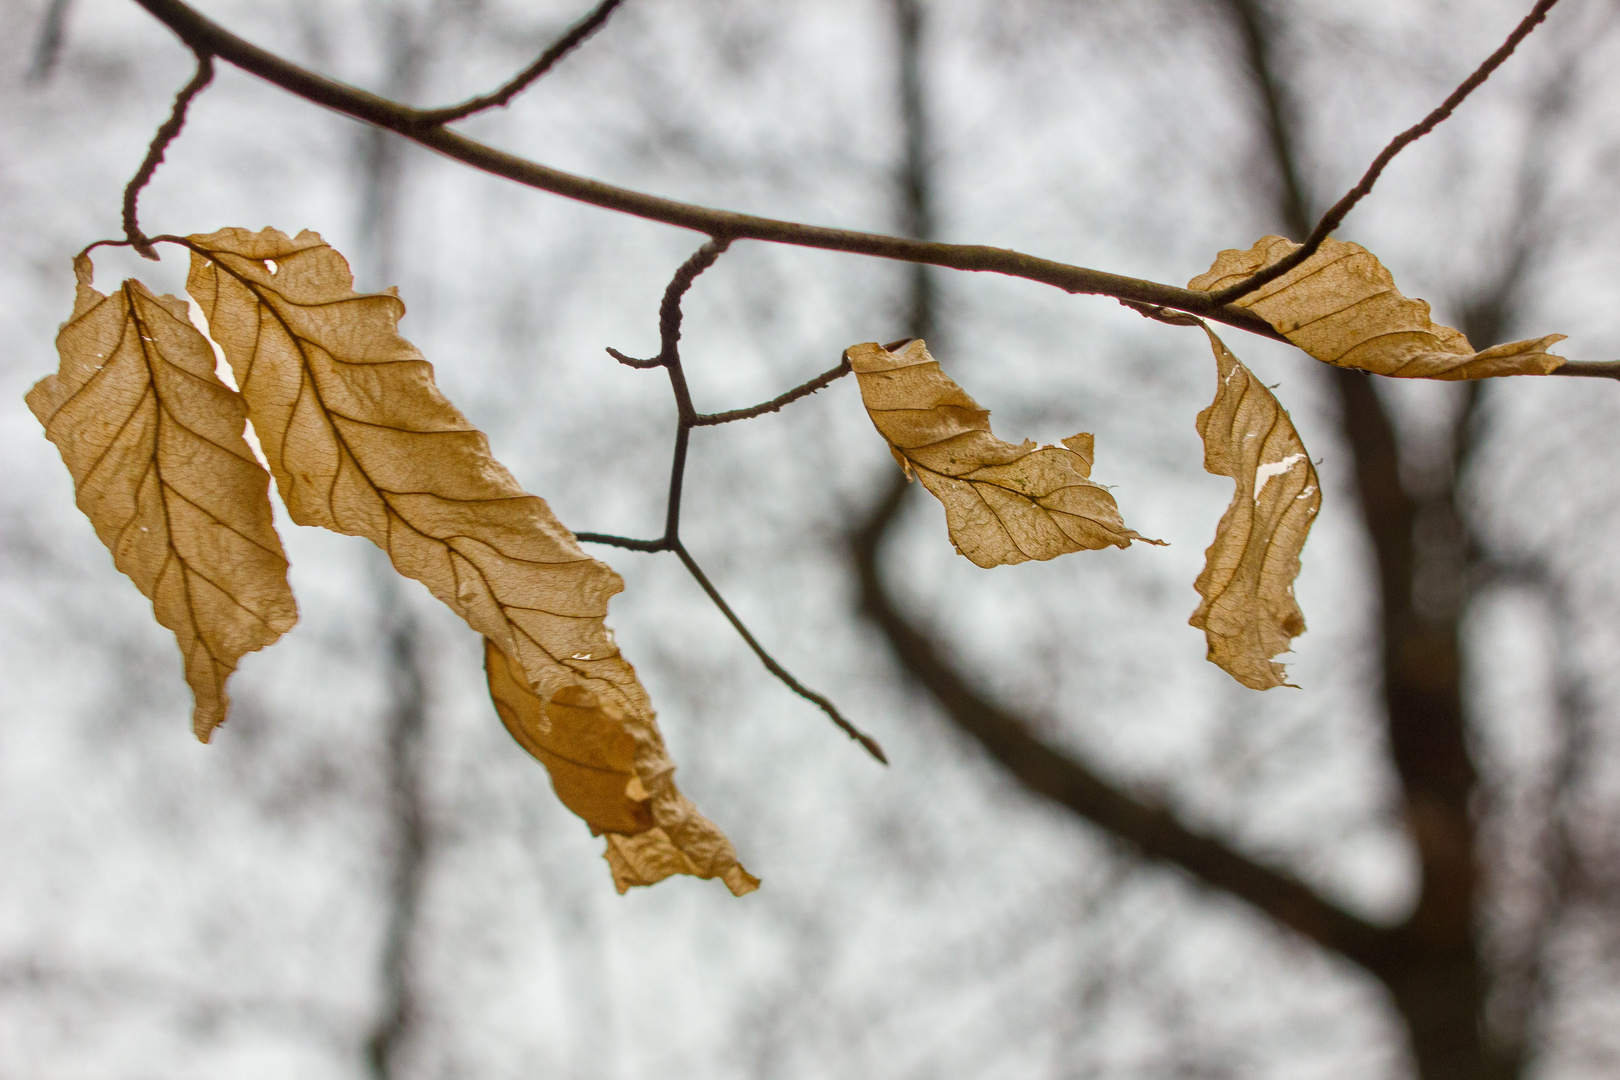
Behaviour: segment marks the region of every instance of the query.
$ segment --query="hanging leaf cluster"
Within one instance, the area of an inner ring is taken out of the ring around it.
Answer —
[[[1057,446],[1011,445],[990,434],[989,414],[941,371],[920,339],[883,346],[868,342],[846,350],[872,421],[909,478],[917,478],[943,505],[955,550],[984,568],[1145,540],[1124,525],[1112,493],[1089,479],[1094,459],[1094,437],[1081,432]],[[1206,634],[1207,658],[1242,684],[1258,691],[1288,684],[1279,656],[1306,627],[1293,593],[1303,546],[1321,503],[1315,467],[1286,410],[1207,325],[1202,324],[1216,357],[1216,399],[1196,417],[1208,472],[1232,478],[1236,487],[1194,586],[1202,600],[1188,622]],[[1432,322],[1428,303],[1401,295],[1388,271],[1360,245],[1329,239],[1301,265],[1236,300],[1316,360],[1380,375],[1451,380],[1550,373],[1566,361],[1546,351],[1562,334],[1475,351],[1461,331]],[[1189,282],[1189,289],[1213,292],[1238,284],[1299,249],[1299,244],[1268,235],[1246,251],[1222,250],[1210,270]]]
[[[136,280],[105,297],[92,288],[90,259],[80,256],[75,311],[59,335],[60,371],[38,383],[26,398],[74,476],[79,504],[113,554],[115,563],[153,602],[158,620],[178,638],[196,703],[193,729],[204,742],[227,715],[226,680],[244,654],[276,641],[296,620],[284,552],[272,525],[267,479],[244,440],[244,423],[252,424],[291,520],[369,539],[385,551],[399,573],[419,581],[486,639],[488,679],[502,719],[518,741],[548,767],[561,800],[608,839],[607,858],[619,891],[679,873],[721,879],[738,896],[758,887],[723,834],[680,794],[646,692],[604,623],[608,601],[623,585],[611,567],[586,555],[541,499],[526,493],[490,452],[486,438],[437,390],[429,363],[395,329],[405,307],[394,293],[356,294],[347,262],[317,235],[227,229],[186,239],[192,257],[187,289],[229,364],[240,393],[218,379],[210,340],[188,320],[185,300],[155,296]]]
[[[348,263],[316,234],[228,229],[180,240],[190,251],[189,303],[127,280],[108,296],[95,291],[89,256],[76,259],[77,299],[57,339],[61,365],[26,396],[74,479],[79,508],[179,644],[194,700],[193,731],[204,742],[228,716],[227,680],[245,654],[274,643],[297,619],[284,550],[271,520],[270,477],[292,522],[369,539],[484,638],[486,673],[496,713],[517,742],[546,767],[559,799],[607,841],[605,856],[619,891],[679,874],[720,879],[738,896],[758,887],[724,834],[679,793],[648,695],[605,624],[608,602],[624,585],[491,455],[487,440],[436,388],[430,364],[396,330],[405,306],[394,292],[355,293]],[[941,501],[954,548],[984,569],[1148,540],[1127,526],[1112,491],[1092,480],[1094,437],[1081,432],[1052,447],[1009,443],[992,433],[988,412],[943,371],[921,340],[852,346],[845,354],[872,422],[903,470]],[[1189,622],[1205,632],[1208,658],[1249,688],[1288,686],[1279,656],[1306,627],[1292,588],[1322,492],[1310,455],[1276,396],[1204,325],[1216,361],[1216,397],[1196,418],[1208,470],[1236,485],[1194,586],[1201,599]],[[1314,359],[1386,376],[1461,379],[1551,372],[1565,361],[1547,351],[1559,334],[1476,351],[1459,331],[1431,322],[1428,304],[1401,295],[1378,260],[1358,245],[1330,240],[1299,267],[1237,300]],[[1246,251],[1226,250],[1188,288],[1214,292],[1244,280],[1297,249],[1289,240],[1267,236]],[[250,425],[263,450],[268,476],[244,438]],[[216,374],[216,347],[229,365],[236,389]]]

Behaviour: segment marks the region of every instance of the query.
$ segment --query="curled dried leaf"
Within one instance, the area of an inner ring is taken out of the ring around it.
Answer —
[[[1300,567],[1300,553],[1321,503],[1319,482],[1312,463],[1286,412],[1271,393],[1206,326],[1216,361],[1218,380],[1216,399],[1197,416],[1197,428],[1204,443],[1206,471],[1231,477],[1237,483],[1231,503],[1223,516],[1195,586],[1203,599],[1188,622],[1206,632],[1208,658],[1249,688],[1262,689],[1286,685],[1284,666],[1270,658],[1290,649],[1292,639],[1305,631],[1305,621],[1292,592]]]
[[[655,727],[618,714],[578,688],[566,688],[545,702],[520,680],[505,654],[485,638],[485,663],[491,694],[502,721],[519,744],[546,766],[559,800],[587,822],[595,835],[607,834],[606,858],[620,893],[635,885],[649,885],[674,874],[721,879],[738,897],[756,889],[760,883],[741,866],[728,839],[675,788],[671,763]]]
[[[189,320],[186,301],[155,295],[137,280],[126,281],[109,296],[94,290],[91,259],[76,258],[77,295],[73,313],[58,335],[59,371],[36,384],[26,398],[75,480],[77,502],[113,555],[115,564],[152,601],[158,622],[176,634],[194,701],[193,730],[202,742],[226,719],[229,701],[224,684],[243,655],[272,643],[297,622],[296,606],[286,577],[287,561],[272,522],[267,476],[244,441],[245,413],[240,398],[216,376],[213,348]]]
[[[193,256],[188,285],[230,363],[282,496],[294,521],[370,539],[387,552],[398,572],[419,581],[508,658],[538,701],[561,703],[547,714],[550,723],[583,725],[579,739],[616,741],[615,727],[636,742],[638,763],[669,773],[650,702],[631,665],[621,655],[604,621],[609,600],[623,585],[613,569],[585,554],[540,498],[527,494],[491,453],[486,438],[437,390],[429,363],[395,329],[405,309],[395,293],[357,294],[347,262],[317,235],[229,229],[190,238]],[[695,829],[689,839],[702,848],[688,861],[698,868],[724,837],[708,825],[711,836]]]
[[[845,354],[856,374],[869,416],[908,476],[916,476],[944,505],[950,537],[957,550],[982,568],[1046,559],[1078,550],[1128,546],[1132,540],[1147,540],[1124,525],[1111,492],[1088,478],[1094,457],[1093,436],[1084,432],[1063,440],[1061,446],[1008,443],[992,435],[988,412],[942,371],[919,338],[895,352],[873,342],[852,346]]]
[[[1495,346],[1477,353],[1459,330],[1432,322],[1427,302],[1405,297],[1396,289],[1389,271],[1368,251],[1356,244],[1329,238],[1309,259],[1287,274],[1234,301],[1237,306],[1252,309],[1299,348],[1320,361],[1388,376],[1461,381],[1507,375],[1545,375],[1567,362],[1545,350],[1565,337],[1557,334]],[[1279,236],[1266,236],[1246,251],[1222,250],[1210,270],[1189,282],[1189,289],[1212,292],[1240,282],[1296,250],[1300,245]]]

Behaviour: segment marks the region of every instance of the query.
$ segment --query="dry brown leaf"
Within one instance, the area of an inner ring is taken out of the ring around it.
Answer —
[[[1197,428],[1205,446],[1205,470],[1230,477],[1237,483],[1231,503],[1223,516],[1195,586],[1203,599],[1188,622],[1206,632],[1208,658],[1249,688],[1262,689],[1286,685],[1284,667],[1270,658],[1291,648],[1291,639],[1305,631],[1304,619],[1292,592],[1300,567],[1300,553],[1321,503],[1319,482],[1312,463],[1289,418],[1270,391],[1206,328],[1217,363],[1218,386],[1214,402],[1197,416]]]
[[[614,718],[579,687],[565,688],[547,703],[521,682],[505,654],[486,638],[486,666],[492,697],[505,726],[519,743],[546,766],[559,799],[589,824],[594,834],[607,834],[606,858],[620,893],[635,885],[648,885],[676,873],[723,880],[736,896],[753,891],[760,883],[739,864],[730,842],[673,786],[673,767],[653,726],[626,724]]]
[[[1395,287],[1391,275],[1370,252],[1353,243],[1329,239],[1310,258],[1289,273],[1234,301],[1236,306],[1252,309],[1303,351],[1320,361],[1388,376],[1456,380],[1549,373],[1565,363],[1565,358],[1544,351],[1566,336],[1558,334],[1495,346],[1477,353],[1459,330],[1432,322],[1427,302],[1405,297]],[[1189,289],[1212,292],[1237,283],[1298,249],[1299,245],[1279,236],[1265,236],[1247,251],[1223,250],[1209,271],[1189,282]]]
[[[153,294],[137,281],[125,281],[110,297],[94,290],[92,261],[83,254],[76,259],[77,293],[73,314],[58,334],[59,371],[35,384],[26,399],[75,480],[77,501],[122,570],[152,602],[157,622],[176,633],[194,700],[193,728],[202,742],[226,719],[229,701],[224,684],[243,655],[272,643],[297,621],[296,606],[286,577],[287,561],[273,526],[267,476],[244,441],[245,415],[240,398],[217,378],[215,356],[206,339],[190,324],[186,301]]]
[[[607,740],[603,751],[612,761],[623,731],[636,743],[636,774],[657,805],[664,787],[677,799],[650,700],[604,624],[609,598],[623,588],[613,569],[586,555],[541,499],[527,494],[491,454],[486,439],[437,390],[429,363],[395,329],[405,307],[394,293],[355,294],[348,263],[316,234],[227,229],[189,239],[194,248],[188,289],[203,309],[233,371],[284,501],[294,521],[371,539],[387,552],[398,571],[421,582],[514,663],[538,702],[558,702],[534,728],[568,724],[578,729],[566,739]],[[722,833],[693,812],[686,827],[672,834],[660,819],[638,837],[663,830],[700,873],[724,876],[736,859]],[[615,865],[620,888],[657,879]],[[726,881],[736,892],[747,876],[739,868]],[[610,858],[622,836],[610,833]]]
[[[895,352],[871,342],[846,349],[871,419],[908,476],[916,476],[945,508],[950,538],[958,551],[982,568],[1044,559],[1079,550],[1128,545],[1144,537],[1125,527],[1111,492],[1088,478],[1093,461],[1093,436],[1084,432],[1063,440],[1063,446],[1012,445],[993,436],[986,411],[942,371],[919,338]]]

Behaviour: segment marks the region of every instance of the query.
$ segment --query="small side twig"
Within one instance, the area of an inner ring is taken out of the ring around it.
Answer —
[[[596,543],[644,552],[656,552],[668,550],[668,544],[664,538],[647,540],[623,537],[615,535],[590,532],[576,532],[575,537],[578,541]]]
[[[159,258],[150,239],[140,230],[137,214],[139,196],[164,158],[167,148],[183,129],[192,100],[211,82],[214,74],[213,59],[208,52],[196,51],[197,69],[193,77],[176,96],[170,116],[157,130],[140,167],[125,189],[123,203],[123,226],[130,245],[145,258],[155,261]]]
[[[771,413],[824,387],[852,369],[847,358],[837,367],[770,401],[749,408],[714,414],[699,414],[694,407],[679,352],[683,316],[682,301],[697,277],[714,264],[730,243],[730,237],[723,233],[713,236],[677,269],[664,293],[660,306],[660,352],[647,359],[631,357],[611,347],[606,350],[620,364],[643,370],[662,367],[667,371],[677,407],[678,418],[666,504],[665,533],[658,539],[639,539],[592,532],[575,533],[576,540],[645,552],[672,551],[767,669],[790,690],[821,708],[835,724],[883,764],[889,764],[880,745],[845,718],[829,699],[799,682],[768,653],[722,597],[681,542],[679,535],[681,499],[691,429]]]
[[[1511,55],[1522,41],[1541,23],[1558,0],[1539,0],[1502,44],[1435,109],[1419,123],[1396,136],[1376,157],[1358,183],[1325,213],[1299,249],[1256,274],[1211,295],[1212,302],[1219,305],[1229,304],[1291,271],[1311,257],[1360,200],[1369,194],[1385,168],[1404,148],[1430,132],[1441,123]]]
[[[540,55],[532,64],[492,93],[472,98],[457,105],[422,111],[418,122],[425,126],[438,126],[456,121],[488,109],[504,107],[515,97],[543,76],[565,56],[581,44],[603,26],[622,0],[603,0],[590,13],[572,26]]]
[[[851,363],[846,357],[839,365],[792,389],[766,402],[750,407],[709,414],[698,414],[692,422],[692,426],[709,426],[744,420],[779,411],[787,405],[818,391],[852,371]]]
[[[852,739],[861,744],[876,760],[887,765],[888,760],[878,741],[860,730],[844,717],[829,699],[803,685],[787,671],[765,650],[723,598],[683,545],[677,539],[671,547],[700,586],[770,672],[793,692],[817,705],[842,730]]]
[[[606,352],[621,364],[633,368],[643,370],[663,366],[662,357],[658,356],[644,359],[631,357],[611,347],[607,347]]]

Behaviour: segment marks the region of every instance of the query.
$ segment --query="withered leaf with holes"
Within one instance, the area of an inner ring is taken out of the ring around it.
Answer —
[[[240,398],[217,378],[215,354],[189,320],[186,301],[155,295],[138,281],[126,281],[109,296],[94,290],[92,261],[83,254],[74,261],[78,290],[72,315],[58,335],[59,371],[35,385],[26,398],[75,480],[77,502],[113,555],[115,565],[152,601],[158,622],[176,634],[194,701],[193,730],[204,743],[227,716],[229,701],[224,684],[243,655],[272,643],[295,624],[298,612],[286,577],[287,561],[272,522],[267,476],[244,440],[245,414]]]
[[[423,584],[485,638],[513,669],[491,665],[492,685],[504,670],[512,687],[533,692],[535,709],[513,709],[517,693],[493,691],[533,728],[573,726],[569,740],[603,740],[610,759],[627,735],[635,744],[635,778],[653,800],[653,818],[636,818],[628,843],[674,844],[684,872],[723,877],[735,892],[747,884],[727,839],[677,795],[648,696],[604,624],[608,602],[623,582],[609,566],[586,555],[541,499],[526,493],[490,452],[487,441],[436,388],[429,363],[395,329],[405,309],[396,294],[356,294],[347,262],[317,235],[229,229],[188,238],[194,249],[188,285],[233,370],[284,502],[295,521],[370,539],[387,552],[397,570]],[[659,805],[679,806],[684,827],[673,830],[657,817]],[[620,888],[657,879],[614,868]],[[626,826],[622,816],[594,827]]]
[[[1300,553],[1321,503],[1320,485],[1312,463],[1286,412],[1271,393],[1205,326],[1216,360],[1218,383],[1214,402],[1197,416],[1197,429],[1204,443],[1206,471],[1234,479],[1236,487],[1195,586],[1203,598],[1188,622],[1206,632],[1208,658],[1249,688],[1264,689],[1286,685],[1284,666],[1270,658],[1291,648],[1292,639],[1305,631],[1304,619],[1292,592],[1300,567]]]
[[[1499,345],[1476,352],[1461,331],[1432,322],[1427,302],[1405,297],[1395,287],[1391,275],[1370,252],[1354,243],[1328,239],[1309,259],[1285,275],[1234,301],[1236,306],[1252,309],[1303,351],[1323,362],[1395,377],[1465,380],[1510,375],[1544,375],[1565,364],[1565,359],[1545,350],[1565,337],[1558,334]],[[1189,289],[1212,292],[1237,283],[1298,249],[1299,245],[1279,236],[1265,236],[1247,251],[1223,250],[1209,271],[1189,282]]]
[[[1093,436],[1084,432],[1063,440],[1063,446],[1012,445],[992,435],[987,411],[942,371],[919,338],[894,351],[871,342],[846,349],[871,420],[908,476],[916,476],[944,506],[951,540],[960,553],[983,568],[1047,559],[1078,550],[1128,546],[1134,540],[1147,540],[1124,525],[1111,492],[1088,478],[1093,461]]]

